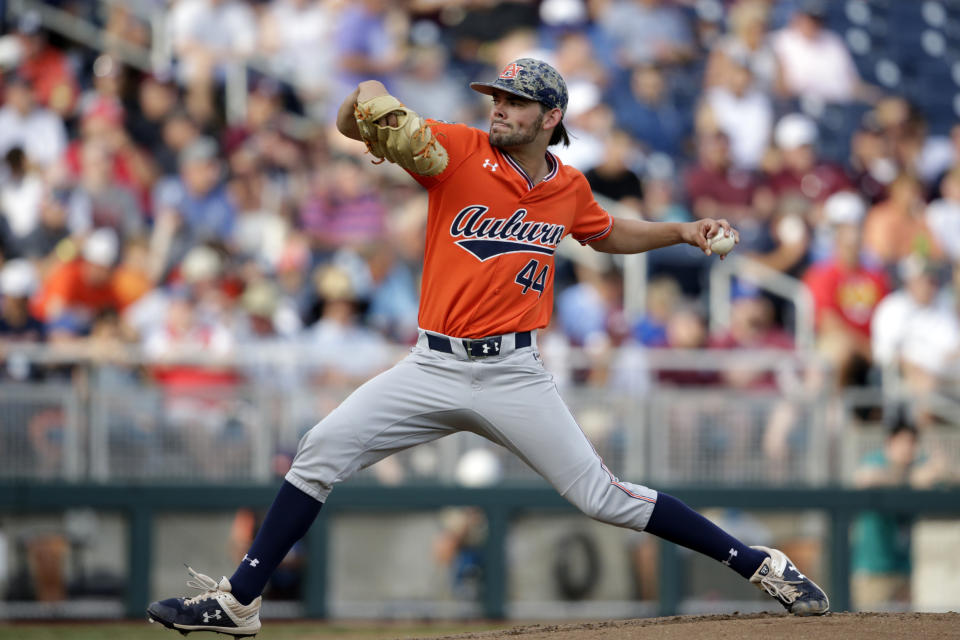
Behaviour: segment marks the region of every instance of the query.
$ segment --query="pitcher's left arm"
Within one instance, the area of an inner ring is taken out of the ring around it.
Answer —
[[[718,220],[707,218],[692,222],[681,223],[677,222],[658,222],[638,220],[626,218],[614,218],[611,232],[602,238],[588,244],[597,251],[616,254],[633,254],[678,244],[687,244],[698,247],[707,255],[711,255],[710,239],[717,233],[731,234],[739,243],[739,236],[725,219]]]

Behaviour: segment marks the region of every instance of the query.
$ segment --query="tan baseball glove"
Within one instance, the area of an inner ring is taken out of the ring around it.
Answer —
[[[385,159],[419,175],[432,176],[439,174],[446,168],[448,161],[447,151],[439,142],[421,117],[415,112],[409,109],[391,95],[382,95],[355,105],[355,116],[361,135],[371,154],[382,160]],[[379,121],[392,112],[396,116],[397,126],[391,126]]]

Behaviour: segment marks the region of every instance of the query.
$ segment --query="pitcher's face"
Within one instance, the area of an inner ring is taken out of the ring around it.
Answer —
[[[490,115],[490,123],[489,136],[491,145],[501,148],[510,148],[532,143],[543,129],[544,115],[539,103],[502,91],[494,91],[492,95],[492,107]]]

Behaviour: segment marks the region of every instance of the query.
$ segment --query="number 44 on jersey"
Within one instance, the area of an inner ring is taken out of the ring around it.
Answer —
[[[536,259],[531,259],[521,270],[516,276],[515,281],[523,287],[522,292],[524,295],[531,289],[538,292],[538,297],[542,294],[545,288],[549,265],[544,265],[540,269],[540,264]]]

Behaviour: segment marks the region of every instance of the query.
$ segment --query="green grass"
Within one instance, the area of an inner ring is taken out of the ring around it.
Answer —
[[[354,623],[302,622],[268,622],[255,640],[395,640],[409,638],[426,638],[466,632],[506,628],[514,625],[490,623],[374,623],[358,622]],[[178,640],[182,635],[157,624],[144,623],[98,623],[78,622],[5,624],[0,622],[0,640]],[[229,636],[206,633],[188,635],[189,640],[231,640]]]

